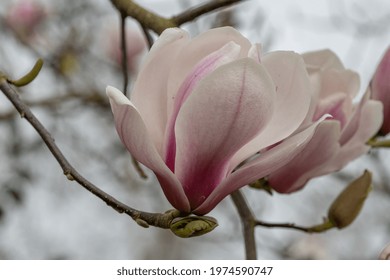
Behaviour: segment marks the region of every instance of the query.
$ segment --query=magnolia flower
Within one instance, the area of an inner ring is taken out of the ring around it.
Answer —
[[[257,153],[266,147],[276,144],[294,132],[306,117],[310,104],[310,83],[303,59],[294,52],[274,52],[261,56],[259,45],[253,45],[233,28],[224,27],[210,30],[192,39],[183,30],[175,28],[165,30],[153,46],[146,58],[134,86],[130,101],[118,90],[112,87],[107,88],[118,134],[130,153],[140,162],[154,171],[169,202],[177,209],[185,213],[205,214],[212,210],[223,198],[239,188],[269,174],[300,150],[316,129],[322,127],[320,122],[311,125],[274,148],[260,154]]]
[[[386,52],[380,63],[377,68],[376,72],[371,82],[372,95],[372,99],[378,100],[383,103],[384,117],[383,123],[380,131],[384,136],[390,132],[390,47]]]
[[[20,0],[15,4],[11,7],[6,16],[6,23],[13,29],[18,33],[23,36],[31,36],[31,34],[44,19],[46,17],[46,13],[42,5],[36,1],[30,0]]]
[[[283,193],[290,193],[301,188],[312,178],[339,170],[350,162],[368,151],[369,147],[366,143],[380,128],[382,121],[382,104],[377,101],[370,100],[368,91],[356,105],[352,101],[359,89],[359,76],[354,72],[345,69],[338,57],[333,52],[326,50],[303,54],[303,58],[310,77],[312,89],[312,103],[303,126],[315,122],[326,113],[330,115],[316,131],[310,140],[298,155],[294,157],[284,166],[268,176],[268,180],[272,188]],[[332,126],[332,131],[324,129]]]

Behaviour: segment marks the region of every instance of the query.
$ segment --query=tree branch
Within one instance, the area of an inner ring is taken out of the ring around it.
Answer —
[[[326,220],[321,224],[314,226],[310,227],[306,227],[298,226],[293,223],[269,223],[257,220],[255,222],[255,226],[261,226],[271,228],[280,228],[293,229],[304,232],[309,233],[319,233],[323,232],[332,228],[334,228],[335,227]]]
[[[150,33],[149,31],[143,24],[139,23],[143,31],[143,32],[148,44],[148,48],[151,49],[152,45],[153,47],[154,42],[153,38]]]
[[[192,21],[198,17],[221,8],[226,7],[240,2],[247,1],[245,0],[211,0],[211,1],[185,11],[177,15],[172,17],[171,20],[174,23],[178,26],[179,26],[187,22],[188,22]]]
[[[169,228],[173,219],[181,215],[179,211],[175,210],[170,211],[163,214],[159,213],[152,213],[144,212],[134,209],[119,201],[102,190],[86,179],[70,164],[56,144],[53,138],[47,130],[35,116],[26,104],[20,99],[19,95],[8,83],[5,76],[0,73],[0,89],[11,102],[20,114],[22,118],[24,118],[33,126],[61,167],[68,180],[75,181],[87,190],[99,198],[119,213],[124,213],[128,215],[143,227],[154,226],[162,228]]]
[[[121,55],[122,63],[123,84],[123,92],[125,96],[127,96],[127,92],[128,82],[129,81],[128,76],[128,71],[127,54],[127,50],[126,29],[126,16],[121,13],[120,14],[120,35],[121,49],[122,57]]]
[[[129,16],[135,19],[139,22],[146,28],[152,30],[158,34],[160,34],[166,29],[170,27],[176,27],[175,23],[170,20],[160,16],[148,10],[137,4],[131,0],[111,0],[112,3],[118,11],[124,15]]]
[[[236,207],[242,222],[244,238],[245,245],[246,259],[249,260],[253,260],[257,259],[256,244],[254,232],[255,228],[255,224],[256,220],[247,204],[243,195],[238,189],[230,195]]]
[[[192,21],[200,16],[218,9],[232,5],[236,3],[242,2],[247,0],[212,0],[206,3],[183,12],[169,19],[158,15],[148,10],[137,4],[131,0],[110,0],[114,6],[122,15],[129,16],[137,20],[141,24],[144,29],[152,30],[158,34],[160,34],[166,29],[172,27],[178,27],[187,22]]]

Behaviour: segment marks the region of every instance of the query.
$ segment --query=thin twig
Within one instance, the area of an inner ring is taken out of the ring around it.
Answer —
[[[178,26],[179,26],[187,22],[188,22],[192,21],[198,17],[221,8],[226,7],[240,2],[247,1],[245,0],[212,0],[210,1],[193,8],[187,10],[177,15],[172,17],[171,20],[173,22]]]
[[[158,15],[148,10],[137,4],[131,0],[111,0],[112,3],[119,12],[127,16],[129,16],[135,19],[148,29],[152,30],[158,34],[161,34],[166,28],[173,27],[177,27],[171,20]]]
[[[127,49],[126,30],[126,15],[120,13],[121,20],[120,24],[121,42],[122,63],[123,83],[123,92],[126,97],[127,95],[127,90],[129,78],[128,77]]]
[[[246,259],[249,260],[253,260],[257,259],[256,244],[254,232],[255,228],[255,218],[247,204],[247,203],[242,193],[238,190],[230,195],[236,207],[242,222],[244,238],[245,245]]]
[[[310,228],[298,226],[292,223],[267,223],[262,221],[256,220],[255,225],[258,226],[266,227],[271,228],[282,228],[293,229],[309,233],[312,233],[319,232],[312,229],[314,228],[310,227]]]
[[[120,213],[125,213],[135,220],[139,225],[146,227],[150,225],[162,228],[169,228],[171,221],[176,217],[180,216],[179,211],[175,210],[163,214],[159,213],[152,213],[144,212],[134,209],[119,201],[102,190],[86,179],[70,164],[56,144],[54,139],[43,125],[35,116],[26,104],[20,99],[19,95],[8,83],[5,77],[0,72],[0,89],[11,102],[20,114],[22,118],[24,118],[33,126],[61,167],[65,176],[72,181],[74,180],[87,190],[98,197],[115,210]]]
[[[109,103],[107,99],[102,97],[97,91],[91,91],[91,93],[79,92],[70,92],[65,95],[51,97],[39,100],[25,101],[24,102],[27,106],[32,107],[51,108],[49,107],[57,106],[60,104],[62,105],[67,102],[75,100],[81,101],[81,104],[89,106],[95,106],[97,105],[101,107],[107,108],[109,107]],[[0,113],[0,121],[5,120],[12,118],[17,115],[17,111],[13,109],[8,109],[10,110],[6,112]]]
[[[143,32],[148,44],[148,48],[151,49],[151,48],[154,43],[153,37],[151,35],[148,29],[141,23],[139,23],[143,31]]]

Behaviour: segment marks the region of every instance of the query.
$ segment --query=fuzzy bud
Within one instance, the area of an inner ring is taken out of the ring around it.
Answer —
[[[332,204],[329,209],[328,214],[328,218],[331,223],[339,229],[344,228],[352,223],[358,215],[372,187],[372,176],[370,172],[366,170],[363,175],[358,178],[352,182],[343,190]]]

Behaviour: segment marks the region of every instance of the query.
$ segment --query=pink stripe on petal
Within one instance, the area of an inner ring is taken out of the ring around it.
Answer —
[[[314,116],[313,121],[317,120],[325,114],[331,114],[332,118],[337,120],[341,123],[341,128],[343,128],[347,122],[347,115],[349,118],[351,108],[350,108],[352,101],[350,97],[344,93],[336,93],[331,95],[327,98],[318,102],[317,108]]]
[[[240,51],[240,46],[232,42],[230,42],[220,49],[206,57],[196,65],[191,73],[187,77],[182,84],[174,100],[174,107],[167,126],[165,146],[165,161],[169,168],[174,172],[175,166],[176,145],[174,128],[177,116],[182,105],[186,100],[200,80],[201,80],[206,76],[222,65],[232,62],[236,59]]]
[[[142,65],[140,72],[135,83],[131,98],[132,102],[136,106],[143,118],[146,126],[157,149],[160,155],[162,155],[164,136],[167,121],[166,117],[167,113],[167,82],[170,68],[177,54],[188,41],[188,34],[183,30],[176,28],[171,28],[165,30],[154,44]]]
[[[200,205],[192,212],[199,215],[209,213],[221,200],[234,191],[244,186],[268,175],[284,165],[302,150],[314,134],[316,127],[322,122],[324,118],[321,119],[304,130],[288,138],[275,147],[265,152],[247,163],[226,177],[214,190],[201,205]]]
[[[183,82],[193,70],[196,64],[209,54],[218,50],[230,42],[234,42],[241,47],[239,58],[246,57],[251,46],[251,42],[232,27],[222,27],[208,30],[195,37],[186,44],[177,55],[176,60],[172,61],[172,66],[168,82],[168,116],[170,115],[173,108],[174,107],[173,102],[175,96],[178,92]]]
[[[272,82],[263,67],[248,57],[222,66],[201,81],[184,104],[177,118],[175,130],[177,143],[176,166],[175,172],[182,184],[191,205],[192,209],[199,206],[222,180],[227,174],[229,160],[239,148],[258,134],[267,123],[273,109],[274,88]]]
[[[268,180],[272,188],[281,193],[290,193],[301,188],[312,178],[319,176],[338,170],[336,167],[331,164],[331,159],[335,157],[340,151],[340,145],[338,141],[340,134],[340,126],[339,122],[332,120],[326,120],[318,125],[312,138],[298,154],[285,165],[271,174],[268,178]]]
[[[107,87],[107,94],[110,99],[111,106],[114,116],[116,128],[123,143],[131,154],[140,162],[149,168],[154,171],[160,182],[165,195],[171,204],[177,209],[184,212],[190,212],[189,203],[181,186],[181,185],[177,178],[164,163],[152,141],[150,135],[140,114],[131,102],[118,89],[111,87]]]

